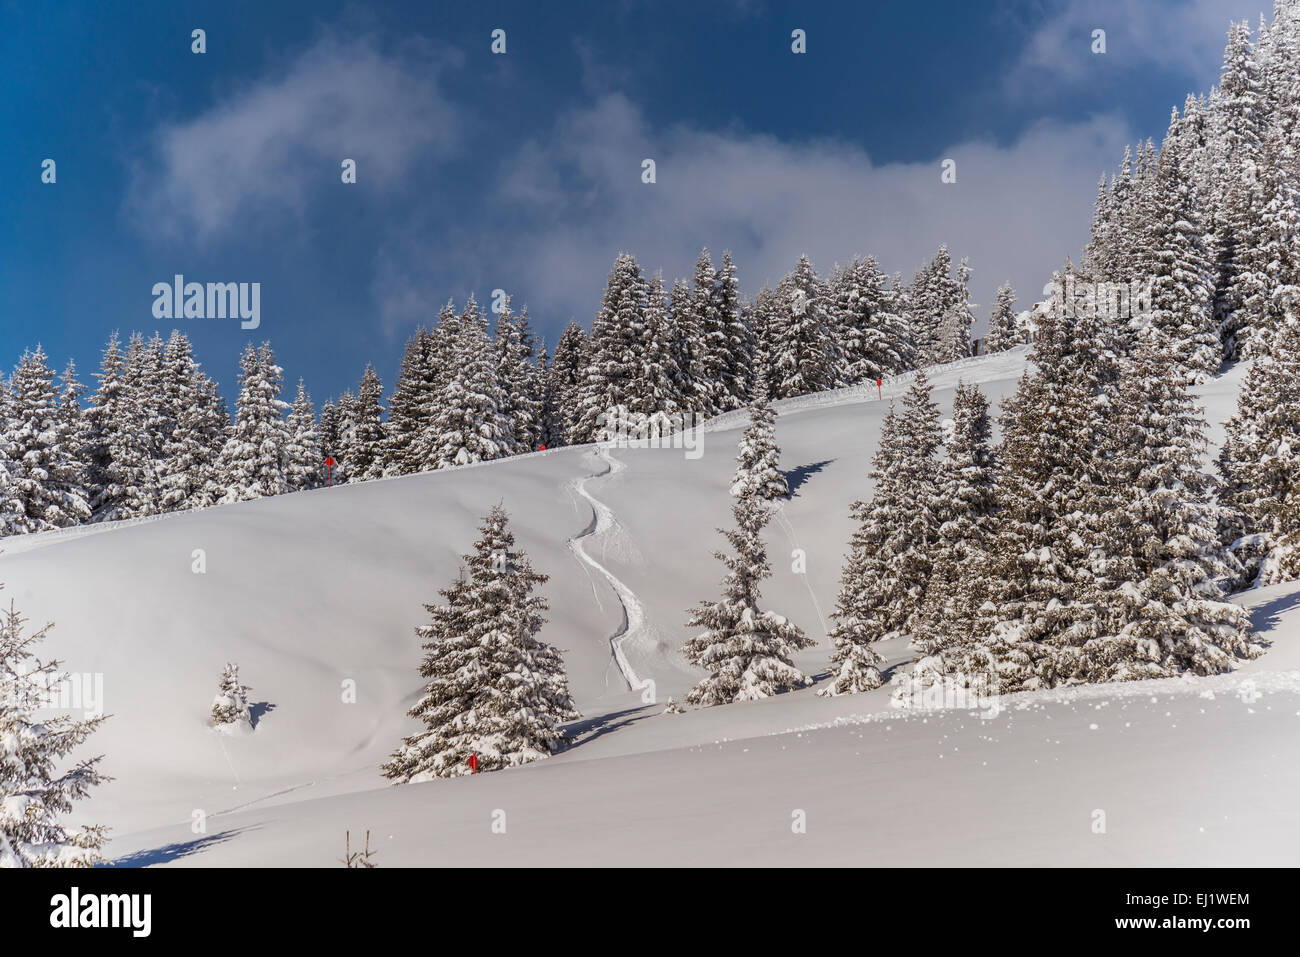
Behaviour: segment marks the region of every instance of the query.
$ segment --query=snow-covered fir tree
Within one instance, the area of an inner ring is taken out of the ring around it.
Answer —
[[[1192,200],[1190,179],[1172,150],[1162,152],[1143,196],[1146,227],[1139,238],[1135,267],[1137,274],[1151,281],[1151,315],[1134,317],[1140,326],[1155,325],[1177,353],[1185,373],[1199,378],[1216,371],[1222,359],[1218,326],[1213,317],[1211,261],[1206,249],[1204,230]]]
[[[754,346],[752,333],[746,321],[740,298],[736,266],[729,251],[724,251],[722,263],[716,271],[714,284],[712,316],[716,325],[714,334],[709,338],[713,351],[718,384],[714,391],[715,406],[719,412],[741,408],[749,398],[751,386],[750,372],[753,362]]]
[[[769,384],[774,398],[788,398],[835,387],[841,382],[836,367],[838,348],[832,337],[828,309],[828,298],[825,284],[815,272],[807,256],[801,256],[793,272],[782,280],[773,295],[775,310],[767,321]]]
[[[1205,424],[1179,368],[1176,352],[1157,327],[1146,330],[1111,406],[1116,452],[1105,468],[1113,486],[1111,510],[1101,516],[1098,553],[1104,554],[1098,602],[1103,618],[1101,634],[1079,644],[1065,644],[1057,649],[1057,681],[1110,681],[1172,676],[1183,673],[1214,674],[1234,669],[1236,658],[1257,656],[1260,649],[1250,642],[1247,610],[1227,600],[1224,585],[1234,577],[1234,567],[1218,540],[1218,513],[1212,502],[1209,479],[1201,472]]]
[[[740,441],[737,459],[738,465],[729,490],[731,495],[740,498],[755,498],[767,502],[776,502],[789,496],[789,487],[785,476],[779,467],[780,450],[776,443],[775,432],[776,415],[770,404],[765,374],[760,369],[754,384],[753,395],[748,406],[750,422]]]
[[[903,371],[912,366],[913,349],[905,317],[899,312],[886,275],[873,257],[853,260],[832,278],[829,290],[837,325],[843,338],[843,352],[846,365],[842,378],[851,383],[873,381],[880,377]]]
[[[394,390],[389,402],[383,469],[385,475],[400,475],[417,473],[431,467],[431,463],[420,460],[417,456],[421,437],[433,416],[436,396],[436,375],[434,367],[434,336],[421,326],[407,343]],[[337,422],[331,422],[330,443],[335,441]],[[322,439],[325,435],[325,410],[322,408]]]
[[[873,457],[871,475],[875,492],[870,502],[854,501],[849,514],[857,523],[841,575],[841,583],[830,636],[834,647],[832,658],[832,681],[817,692],[823,696],[858,693],[880,687],[885,659],[871,646],[887,632],[883,612],[889,592],[888,552],[896,546],[898,537],[891,508],[896,490],[895,468],[899,454],[899,418],[892,403],[882,423],[880,442]]]
[[[211,705],[209,719],[213,728],[225,732],[245,728],[252,729],[252,723],[249,698],[251,688],[240,681],[238,664],[228,662],[224,667],[218,690]]]
[[[69,360],[60,376],[58,389],[59,393],[59,415],[65,439],[63,443],[67,453],[76,463],[74,480],[85,496],[88,504],[92,493],[88,485],[89,479],[90,432],[88,419],[82,403],[87,391],[78,376],[75,361]]]
[[[336,475],[338,462],[340,461],[340,428],[341,424],[339,408],[331,398],[323,404],[318,421],[318,438],[323,464],[326,459],[333,458],[335,462],[334,467],[326,467],[326,482],[331,485],[338,481]]]
[[[673,346],[675,338],[673,320],[666,297],[661,274],[655,273],[647,284],[645,312],[646,341],[641,360],[641,385],[636,395],[630,397],[629,408],[650,418],[653,427],[657,427],[661,433],[675,423],[662,417],[681,411],[687,399],[680,390],[681,376]]]
[[[71,433],[44,351],[38,346],[35,351],[24,353],[9,382],[7,406],[7,423],[0,436],[9,464],[10,497],[20,504],[22,517],[18,523],[27,531],[39,531],[79,524],[91,517],[86,491],[81,484],[82,464],[77,455],[77,436]]]
[[[1005,282],[996,292],[989,319],[989,331],[985,341],[986,352],[991,354],[1004,351],[1020,344],[1023,340],[1014,309],[1015,301],[1015,294],[1010,282]]]
[[[264,343],[259,349],[250,343],[245,349],[240,362],[239,393],[237,398],[235,419],[219,461],[219,480],[227,489],[223,501],[237,502],[290,492],[288,451],[290,444],[290,435],[285,416],[288,406],[280,397],[283,385],[283,370],[277,365],[269,343]]]
[[[230,423],[229,415],[216,383],[198,369],[189,338],[178,332],[173,332],[167,344],[164,360],[164,387],[172,430],[164,440],[159,480],[161,488],[159,499],[160,508],[165,511],[205,507],[216,502],[225,492],[220,485],[219,460]]]
[[[669,298],[673,339],[672,354],[679,378],[676,391],[685,407],[695,414],[705,416],[711,406],[712,392],[704,378],[704,335],[690,283],[684,277],[674,281]]]
[[[1051,686],[1067,681],[1074,671],[1068,663],[1063,666],[1060,648],[1077,647],[1100,634],[1099,586],[1095,551],[1099,544],[1098,517],[1110,501],[1097,459],[1108,443],[1099,414],[1099,367],[1095,346],[1088,335],[1073,336],[1057,309],[1042,313],[1032,355],[1033,367],[1002,407],[997,509],[987,563],[991,585],[987,598],[997,613],[977,621],[972,640],[958,649],[952,669],[1000,693]],[[1075,320],[1075,327],[1088,328],[1085,317]]]
[[[608,278],[602,305],[593,323],[586,379],[580,388],[578,420],[575,429],[575,440],[581,442],[596,441],[601,435],[615,433],[620,428],[619,417],[647,392],[642,360],[648,338],[645,313],[647,284],[634,257],[623,252],[617,258]]]
[[[25,620],[12,605],[0,615],[0,868],[91,866],[103,860],[100,851],[108,835],[104,826],[70,827],[61,820],[73,811],[75,802],[87,797],[91,788],[109,779],[99,771],[100,757],[81,759],[67,766],[67,759],[102,724],[103,716],[77,719],[69,715],[43,716],[66,678],[57,661],[40,661],[33,646],[44,639],[52,624],[30,633],[24,631]]]
[[[356,394],[346,388],[340,397],[337,405],[335,441],[336,450],[332,453],[337,462],[334,470],[333,483],[338,484],[362,480],[363,476],[355,474],[349,467],[355,443],[358,404]]]
[[[383,390],[382,383],[372,364],[367,364],[358,388],[348,466],[353,480],[367,480],[382,477],[384,471],[386,448],[386,434],[381,401]]]
[[[710,673],[686,694],[687,704],[705,706],[764,698],[811,684],[811,680],[792,664],[793,653],[814,644],[800,629],[778,613],[759,609],[761,582],[771,574],[761,533],[770,517],[770,505],[755,494],[738,499],[732,509],[735,528],[721,531],[733,551],[714,554],[729,569],[722,582],[722,598],[718,601],[701,603],[688,617],[687,627],[705,629],[687,641],[682,650],[690,662]]]
[[[559,651],[537,637],[545,622],[546,600],[534,592],[548,577],[535,571],[515,541],[505,509],[497,504],[485,518],[472,554],[464,555],[466,573],[440,592],[444,603],[425,606],[431,621],[415,630],[426,653],[419,672],[426,681],[423,694],[408,714],[425,725],[422,730],[406,738],[383,768],[384,775],[401,783],[470,773],[469,758],[475,756],[479,771],[489,771],[528,763],[548,756],[564,743],[563,723],[577,717]]]
[[[1217,463],[1223,480],[1222,500],[1230,513],[1224,524],[1228,541],[1246,566],[1242,584],[1266,585],[1300,578],[1300,320],[1293,316],[1281,324],[1269,354],[1256,361],[1242,384],[1236,412],[1226,425],[1226,438]]]
[[[287,421],[289,444],[287,451],[287,479],[290,489],[294,491],[312,489],[322,484],[323,458],[320,450],[313,404],[300,378],[295,399],[291,406]]]
[[[556,406],[553,388],[551,361],[546,343],[542,341],[539,345],[534,371],[535,380],[537,384],[539,403],[539,421],[538,450],[554,448],[563,444],[562,416]]]
[[[996,474],[987,399],[977,386],[958,385],[954,396],[952,420],[945,423],[944,455],[941,461],[935,497],[938,526],[930,558],[931,569],[921,607],[913,618],[910,631],[921,658],[937,653],[950,644],[968,639],[977,610],[987,598],[981,586],[992,530],[992,518],[996,503]]]
[[[954,348],[965,318],[963,312],[963,289],[952,276],[952,259],[947,245],[942,243],[931,261],[917,271],[907,293],[908,317],[916,348],[916,361],[920,366],[947,361]]]
[[[552,418],[552,445],[567,445],[579,441],[576,436],[581,389],[584,384],[588,359],[588,342],[586,333],[575,321],[569,321],[558,339],[549,372],[549,384],[553,411]]]
[[[949,362],[969,357],[971,353],[971,330],[974,319],[973,313],[974,305],[970,300],[968,288],[971,271],[967,259],[963,258],[958,265],[956,281],[952,284],[951,298],[938,323],[935,359],[939,362]]]
[[[111,521],[149,515],[156,511],[155,497],[156,479],[143,428],[143,415],[137,394],[127,381],[126,361],[116,332],[107,345],[98,377],[99,385],[87,414],[90,438],[90,466],[91,506],[95,521]]]
[[[871,645],[883,639],[907,633],[925,597],[931,572],[939,525],[936,455],[941,438],[938,406],[934,403],[925,370],[918,370],[899,413],[891,406],[882,427],[880,444],[874,456],[870,475],[874,490],[870,502],[854,502],[850,512],[857,524],[843,570],[831,636],[834,647],[832,658],[833,680],[821,693],[829,695],[867,691],[881,684],[880,658]]]
[[[435,405],[436,411],[427,434],[428,452],[421,450],[421,456],[438,468],[488,461],[514,454],[521,449],[512,432],[506,409],[507,400],[501,389],[484,316],[472,296],[454,326],[456,338],[453,344],[452,367]]]
[[[536,369],[536,342],[531,331],[526,307],[517,315],[510,310],[510,298],[506,295],[503,305],[503,311],[498,314],[494,343],[499,384],[505,401],[503,410],[510,423],[511,430],[522,451],[535,451],[541,442],[542,420],[542,397]]]

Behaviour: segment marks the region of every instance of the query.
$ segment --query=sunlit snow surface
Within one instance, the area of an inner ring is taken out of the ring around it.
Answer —
[[[1005,698],[997,715],[976,709],[903,713],[889,709],[889,689],[827,700],[810,689],[767,700],[673,715],[661,712],[699,677],[679,654],[688,607],[716,596],[723,568],[716,558],[743,414],[710,425],[699,459],[680,449],[613,449],[614,469],[590,447],[555,450],[486,465],[304,493],[136,523],[5,540],[0,565],[5,592],[34,621],[57,620],[45,647],[75,673],[103,673],[107,721],[90,743],[114,778],[79,807],[77,816],[113,827],[109,856],[123,864],[339,866],[345,830],[370,833],[378,866],[542,864],[1298,864],[1300,853],[1300,584],[1243,594],[1270,652],[1227,676],[1080,688]],[[581,719],[569,751],[530,767],[415,785],[389,786],[377,768],[414,723],[404,715],[420,688],[417,626],[472,544],[481,515],[503,500],[521,545],[549,580],[547,640],[563,649]],[[888,400],[908,384],[862,388],[780,402],[777,435],[794,494],[768,532],[773,574],[763,601],[820,641],[796,663],[820,676],[830,659],[825,632],[851,527],[847,506],[871,492],[866,476]],[[947,412],[957,381],[978,382],[995,403],[1011,392],[1025,367],[1024,349],[933,371],[937,399]],[[215,735],[204,722],[224,664],[234,660],[251,691],[257,729],[240,736]],[[1203,387],[1213,443],[1218,443],[1244,371],[1236,368]],[[657,705],[629,688],[628,676],[654,682]],[[882,648],[892,666],[908,661],[906,646]],[[792,572],[796,548],[806,556],[807,575]],[[192,571],[201,549],[207,572]]]

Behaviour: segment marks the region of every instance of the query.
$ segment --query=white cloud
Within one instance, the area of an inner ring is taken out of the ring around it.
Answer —
[[[268,213],[301,213],[312,189],[338,184],[342,159],[351,158],[358,161],[358,178],[388,188],[399,188],[401,175],[419,155],[443,156],[456,147],[461,129],[456,110],[444,99],[437,86],[438,72],[459,62],[460,55],[413,43],[387,56],[370,40],[326,35],[290,63],[282,74],[256,82],[194,118],[164,124],[154,134],[149,157],[134,169],[127,207],[147,232],[165,237],[186,236],[202,241],[239,235]]]
[[[632,251],[646,269],[664,268],[666,278],[688,274],[702,244],[710,247],[716,264],[724,248],[732,250],[746,292],[778,279],[806,252],[823,272],[857,254],[873,254],[889,271],[902,270],[906,278],[945,241],[956,257],[969,256],[975,272],[974,291],[984,313],[998,284],[1010,277],[1025,303],[1038,292],[1067,254],[1076,255],[1087,237],[1097,178],[1116,165],[1131,131],[1115,117],[1098,116],[1076,124],[1040,123],[1007,147],[987,142],[963,142],[926,161],[875,165],[858,146],[832,141],[787,143],[770,136],[682,127],[652,130],[639,110],[622,95],[611,95],[560,120],[545,141],[527,144],[505,168],[496,197],[504,212],[524,222],[497,236],[496,258],[511,265],[516,301],[529,301],[535,315],[588,318],[596,308],[605,276],[618,250]],[[657,184],[641,183],[641,162],[646,156],[657,160]],[[957,183],[942,184],[939,165],[945,157],[957,161]]]
[[[1205,88],[1217,79],[1230,22],[1248,21],[1254,31],[1262,10],[1271,14],[1272,0],[1067,0],[1032,32],[1015,67],[1004,80],[1004,91],[1018,100],[1034,99],[1079,89],[1122,71],[1153,67],[1187,77]],[[1106,31],[1106,54],[1094,54],[1091,49],[1094,29]]]

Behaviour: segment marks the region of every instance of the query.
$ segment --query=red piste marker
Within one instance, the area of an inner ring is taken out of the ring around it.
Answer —
[[[882,378],[878,377],[877,381],[878,389],[878,399],[883,399],[882,384]]]
[[[543,451],[547,449],[545,444],[541,444],[539,447],[539,451]]]
[[[332,467],[336,464],[334,459],[332,456],[326,458],[325,463],[327,466],[327,486],[332,486]]]
[[[468,762],[471,768],[471,773],[476,774],[477,772],[477,755],[472,753],[469,758]]]

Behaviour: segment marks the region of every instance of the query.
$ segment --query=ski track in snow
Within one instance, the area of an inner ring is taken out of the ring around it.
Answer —
[[[606,470],[573,482],[571,487],[591,504],[596,520],[580,535],[567,541],[568,546],[581,561],[601,574],[612,587],[624,610],[624,624],[609,640],[614,661],[630,690],[639,691],[653,686],[651,681],[639,678],[627,659],[623,646],[626,641],[642,631],[645,619],[643,606],[632,590],[586,551],[585,541],[609,532],[617,525],[611,509],[588,492],[585,484],[592,479],[610,477],[626,470],[626,464],[610,455],[606,444],[598,444],[593,447],[596,456],[607,464]],[[653,693],[647,703],[653,703]]]

